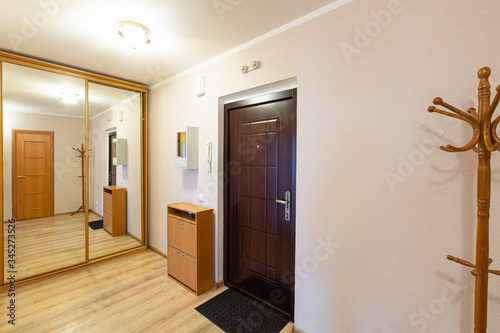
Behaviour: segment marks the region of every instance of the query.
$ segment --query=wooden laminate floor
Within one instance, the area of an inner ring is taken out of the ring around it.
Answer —
[[[175,333],[194,332],[213,333],[222,331],[193,309],[225,289],[212,290],[197,297],[167,276],[167,259],[151,251],[145,251],[97,264],[78,271],[65,274],[52,279],[19,288],[15,291],[16,317],[15,326],[8,324],[7,307],[11,299],[7,292],[0,294],[0,332],[83,332],[100,333],[108,332],[118,333],[122,332]],[[293,324],[288,324],[281,333],[293,332]]]
[[[16,278],[20,279],[33,276],[85,262],[85,215],[83,212],[71,216],[67,214],[15,222],[15,260]],[[103,229],[93,230],[89,228],[89,258],[91,259],[133,248],[141,245],[138,241],[128,235],[113,237]],[[7,237],[9,234],[9,223],[4,223],[4,259],[7,264],[9,258]],[[102,219],[97,215],[90,212],[89,217],[90,221]]]

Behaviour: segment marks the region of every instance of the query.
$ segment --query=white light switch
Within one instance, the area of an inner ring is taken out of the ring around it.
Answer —
[[[203,193],[199,193],[199,200],[200,202],[204,202],[204,194]]]

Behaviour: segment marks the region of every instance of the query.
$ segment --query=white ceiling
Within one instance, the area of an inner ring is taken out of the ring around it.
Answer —
[[[11,64],[3,64],[3,106],[5,112],[19,112],[72,117],[85,118],[85,80]],[[89,119],[127,101],[140,94],[125,90],[89,83]],[[66,104],[59,99],[62,92],[72,94],[78,94],[77,104]]]
[[[0,50],[12,52],[149,85],[155,84],[184,71],[194,66],[330,4],[333,0],[130,0],[0,0]],[[117,33],[118,22],[124,20],[137,21],[152,30],[151,43],[138,50],[134,50],[125,45]],[[257,59],[248,59],[249,63]]]

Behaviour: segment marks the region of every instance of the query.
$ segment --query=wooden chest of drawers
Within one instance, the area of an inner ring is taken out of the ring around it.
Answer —
[[[168,254],[168,274],[197,295],[199,295],[214,287],[214,218],[213,209],[186,203],[170,204],[167,207],[168,214],[167,218]]]
[[[126,225],[126,188],[117,186],[105,186],[103,189],[103,229],[112,235],[112,237],[126,234],[127,230]]]

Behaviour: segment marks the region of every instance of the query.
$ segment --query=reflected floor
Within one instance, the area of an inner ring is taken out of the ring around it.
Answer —
[[[28,220],[15,221],[15,264],[16,278],[20,279],[59,269],[65,267],[85,262],[85,213],[70,216],[67,214]],[[6,273],[10,258],[8,256],[8,245],[7,238],[9,230],[8,223],[4,223],[4,258],[6,265]],[[5,273],[6,278],[9,274]]]
[[[89,228],[89,258],[92,259],[98,258],[107,255],[123,251],[129,249],[137,247],[142,245],[141,242],[127,234],[113,237],[107,232],[103,229],[91,230],[93,229]],[[91,219],[89,216],[89,221],[97,220],[103,218],[99,218]]]
[[[15,274],[17,280],[56,270],[85,262],[85,214],[82,212],[71,216],[67,214],[30,220],[16,221],[15,226]],[[140,242],[128,235],[113,237],[102,229],[95,230],[89,229],[89,259],[95,258],[140,246]],[[5,279],[10,275],[8,264],[10,260],[8,250],[9,223],[4,223],[4,241]],[[89,221],[101,220],[100,216],[89,212]]]

